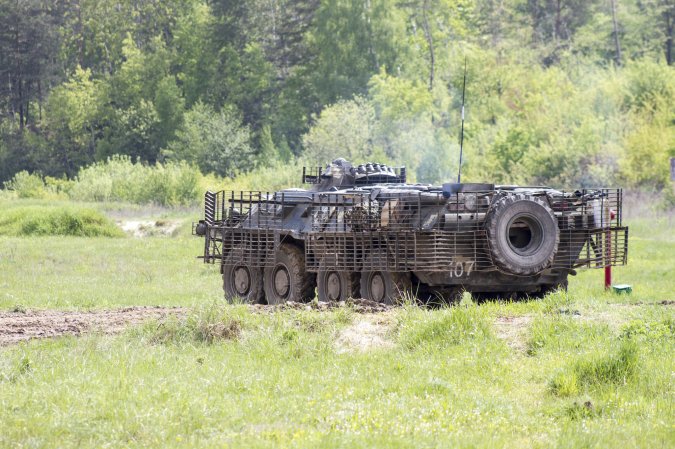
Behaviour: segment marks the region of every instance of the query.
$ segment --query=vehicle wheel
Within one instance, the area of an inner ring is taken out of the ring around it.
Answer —
[[[223,264],[223,288],[226,299],[230,302],[234,302],[239,298],[245,302],[253,304],[264,303],[263,275],[262,268],[258,267],[251,267],[237,261],[238,257],[232,251]]]
[[[486,221],[488,235],[491,252],[496,265],[507,272],[519,275],[530,275],[538,273],[550,266],[557,252],[560,238],[557,221],[550,207],[541,199],[535,196],[517,194],[505,196],[498,200]]]
[[[399,303],[405,294],[412,292],[412,286],[410,273],[405,272],[373,271],[361,272],[360,288],[361,298],[368,299],[377,302],[387,304],[392,304]]]
[[[268,304],[282,304],[287,301],[302,302],[308,301],[314,298],[315,282],[315,276],[311,273],[306,272],[304,252],[299,248],[289,244],[282,244],[277,251],[276,256],[276,262],[273,266],[264,268],[264,288],[265,294]]]
[[[359,280],[358,273],[354,273],[347,271],[342,271],[327,269],[318,271],[317,280],[317,291],[319,301],[329,302],[334,301],[342,301],[359,296]]]

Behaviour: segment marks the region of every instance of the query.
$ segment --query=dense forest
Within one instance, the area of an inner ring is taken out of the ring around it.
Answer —
[[[675,2],[669,0],[11,0],[0,0],[0,181],[8,181],[21,171],[62,179],[84,176],[94,167],[127,160],[143,166],[184,164],[219,177],[232,178],[278,167],[279,176],[297,176],[296,163],[321,164],[337,156],[407,165],[416,181],[436,182],[457,177],[464,65],[466,60],[465,179],[513,183],[547,183],[556,186],[593,186],[609,184],[653,190],[670,189],[668,158],[675,155]]]

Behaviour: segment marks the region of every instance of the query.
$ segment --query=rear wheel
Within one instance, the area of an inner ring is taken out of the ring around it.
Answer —
[[[327,269],[323,269],[318,272],[317,279],[317,291],[319,301],[329,302],[334,301],[344,301],[349,298],[358,297],[359,293],[359,282],[357,273]]]
[[[277,251],[275,265],[264,268],[264,289],[268,304],[282,304],[287,301],[300,302],[305,302],[314,298],[315,278],[313,274],[307,272],[305,268],[305,259],[303,251],[298,247],[288,244],[282,244]]]
[[[360,290],[362,298],[385,304],[393,304],[401,302],[404,296],[412,291],[412,287],[410,273],[406,272],[371,271],[361,273]]]
[[[231,302],[236,301],[238,297],[245,302],[255,304],[264,302],[263,275],[262,268],[258,267],[251,267],[244,264],[237,260],[241,257],[235,252],[231,252],[226,259],[223,265],[223,288],[226,299]]]

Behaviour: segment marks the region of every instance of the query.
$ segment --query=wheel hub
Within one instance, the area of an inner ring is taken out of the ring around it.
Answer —
[[[378,302],[381,302],[385,299],[386,291],[384,279],[380,272],[377,272],[372,275],[370,284],[370,288],[372,296],[372,299]]]
[[[274,285],[275,291],[279,297],[284,298],[288,296],[290,289],[290,276],[286,267],[282,265],[276,268],[274,275]]]
[[[332,301],[340,300],[341,295],[341,286],[340,279],[339,275],[335,272],[330,272],[327,276],[326,288],[327,298]]]
[[[509,223],[507,227],[509,245],[514,252],[520,255],[525,256],[533,254],[538,250],[542,243],[543,230],[540,223],[532,217],[526,215],[522,215],[513,218]]]
[[[234,280],[233,284],[238,295],[244,296],[248,294],[250,290],[251,284],[251,276],[249,271],[247,267],[242,266],[235,268],[233,275]]]

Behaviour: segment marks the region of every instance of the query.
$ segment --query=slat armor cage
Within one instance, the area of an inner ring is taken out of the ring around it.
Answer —
[[[205,196],[205,222],[208,226],[205,237],[204,261],[209,263],[242,264],[254,267],[273,266],[278,245],[290,239],[303,242],[307,270],[313,272],[327,269],[343,271],[377,270],[398,271],[448,272],[461,276],[471,272],[500,271],[492,256],[486,220],[500,196],[518,194],[521,188],[505,187],[484,191],[451,193],[418,186],[375,186],[360,189],[326,192],[288,190],[274,193],[258,191],[229,191],[207,192]],[[622,225],[622,189],[579,190],[572,192],[527,188],[528,195],[538,196],[549,205],[554,214],[559,232],[559,242],[550,270],[565,270],[622,265],[627,263],[628,229]],[[312,182],[320,176],[318,172],[303,173],[304,181]]]

